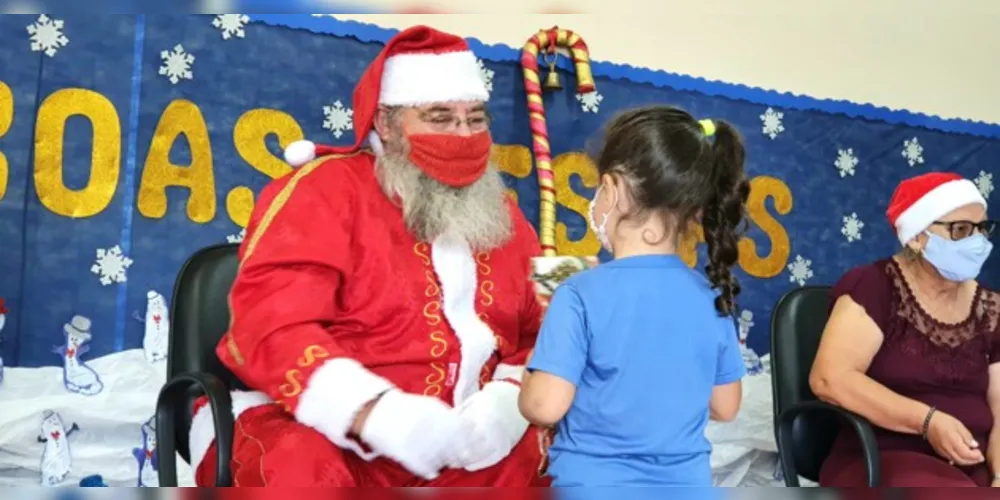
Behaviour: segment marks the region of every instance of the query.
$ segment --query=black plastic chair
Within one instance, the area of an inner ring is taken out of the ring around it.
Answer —
[[[232,447],[234,422],[230,389],[245,389],[244,385],[219,362],[214,350],[228,328],[230,318],[228,304],[228,296],[238,269],[238,244],[226,244],[204,248],[192,255],[182,267],[175,283],[171,304],[167,382],[159,393],[156,410],[156,428],[159,483],[161,487],[177,487],[177,477],[175,453],[179,453],[186,462],[190,463],[188,435],[193,415],[192,411],[195,400],[203,394],[208,396],[214,422],[216,439],[216,471],[215,486],[231,486],[230,462]]]
[[[818,482],[819,472],[845,419],[857,433],[862,444],[870,488],[879,485],[880,465],[878,448],[872,427],[865,418],[839,407],[818,400],[810,389],[809,375],[827,319],[830,304],[829,287],[809,286],[790,291],[779,300],[772,314],[771,327],[771,358],[775,432],[785,484],[790,487],[799,487],[799,476]]]

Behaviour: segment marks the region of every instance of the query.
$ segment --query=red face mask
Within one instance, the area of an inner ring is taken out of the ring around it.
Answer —
[[[426,174],[437,181],[449,186],[457,188],[467,187],[480,179],[485,172],[488,164],[492,140],[489,132],[485,131],[467,136],[448,134],[415,134],[409,136],[410,148],[409,159]]]

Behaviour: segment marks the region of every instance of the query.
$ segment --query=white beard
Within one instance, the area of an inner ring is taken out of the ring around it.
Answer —
[[[413,236],[422,241],[430,242],[444,234],[463,239],[476,251],[484,251],[500,247],[512,237],[511,217],[506,199],[506,187],[497,168],[491,163],[482,177],[471,185],[463,188],[454,188],[441,183],[426,175],[403,154],[387,151],[377,157],[375,169],[378,180],[385,194],[391,198],[401,200],[405,225]]]

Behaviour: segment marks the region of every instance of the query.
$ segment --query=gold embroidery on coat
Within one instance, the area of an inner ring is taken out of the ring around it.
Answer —
[[[318,359],[326,358],[330,356],[329,352],[324,348],[318,345],[310,345],[305,348],[303,357],[297,360],[298,366],[303,367],[311,366]]]
[[[298,378],[302,377],[302,373],[297,369],[288,369],[285,373],[286,384],[282,384],[279,388],[280,393],[286,398],[291,398],[299,395],[302,391],[302,385]]]
[[[436,362],[432,362],[430,366],[433,372],[426,377],[425,380],[427,386],[423,392],[424,395],[431,396],[438,396],[442,391],[442,383],[446,377],[446,373],[443,364]]]
[[[435,331],[430,333],[430,338],[433,344],[430,352],[433,357],[439,358],[445,354],[447,350],[448,344],[447,340],[444,337],[444,333],[441,331]]]
[[[488,307],[492,306],[494,302],[494,298],[491,293],[495,287],[495,283],[491,280],[485,279],[482,283],[480,287],[480,294],[483,296],[480,300],[480,304],[484,307]]]
[[[414,245],[413,250],[415,254],[419,257],[425,266],[431,265],[431,260],[429,254],[429,245],[424,242],[419,242]]]
[[[436,276],[431,269],[427,269],[433,265],[429,254],[430,248],[428,244],[423,242],[419,242],[413,246],[413,251],[425,267],[424,274],[426,284],[424,293],[427,300],[422,310],[427,326],[432,330],[429,335],[431,344],[429,353],[432,358],[440,358],[446,355],[448,348],[448,342],[443,331],[435,328],[442,324],[443,320],[441,313],[442,307],[440,298],[441,293]],[[443,383],[446,377],[444,365],[438,362],[431,362],[430,367],[431,372],[425,379],[426,386],[423,393],[429,396],[437,396],[443,392]]]
[[[490,254],[486,252],[479,252],[476,256],[476,261],[478,265],[480,273],[485,276],[490,275],[492,271],[492,267],[488,263],[490,259]]]
[[[440,289],[436,282],[435,274],[430,270],[425,270],[425,278],[428,284],[425,290],[425,296],[429,298],[434,297],[440,295]]]
[[[286,398],[290,398],[298,396],[304,390],[299,379],[304,376],[299,369],[295,368],[286,371],[285,376],[287,383],[280,386],[278,391]],[[305,347],[303,351],[303,356],[297,359],[297,365],[301,368],[307,368],[315,364],[316,360],[329,357],[329,352],[324,348],[318,345],[313,344]],[[281,404],[287,406],[283,399]]]
[[[423,309],[423,315],[429,326],[436,326],[441,323],[442,319],[440,314],[441,308],[441,302],[437,300],[431,300],[426,303]]]
[[[492,329],[488,312],[484,310],[494,305],[495,300],[492,293],[495,289],[495,281],[484,277],[490,276],[492,272],[492,268],[490,264],[491,257],[488,252],[478,252],[475,258],[477,265],[478,274],[483,277],[480,285],[478,291],[479,298],[478,303],[480,311],[476,314],[484,324]],[[480,385],[483,386],[491,379],[492,371],[489,364],[485,364],[481,370]],[[499,352],[500,345],[502,338],[494,332],[494,353]]]

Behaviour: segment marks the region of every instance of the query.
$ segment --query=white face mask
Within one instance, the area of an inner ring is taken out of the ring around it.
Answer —
[[[603,214],[600,224],[596,223],[595,216],[596,203],[604,186],[602,185],[597,190],[589,206],[589,215],[588,220],[590,228],[594,231],[603,248],[612,252],[612,247],[607,234],[607,225],[610,212]],[[617,202],[617,199],[615,199],[610,208],[613,210]],[[617,197],[617,192],[615,192],[615,198]]]
[[[977,278],[993,247],[984,234],[979,233],[957,241],[947,239],[926,231],[929,239],[923,251],[924,258],[934,266],[945,279],[955,282],[962,282]]]

